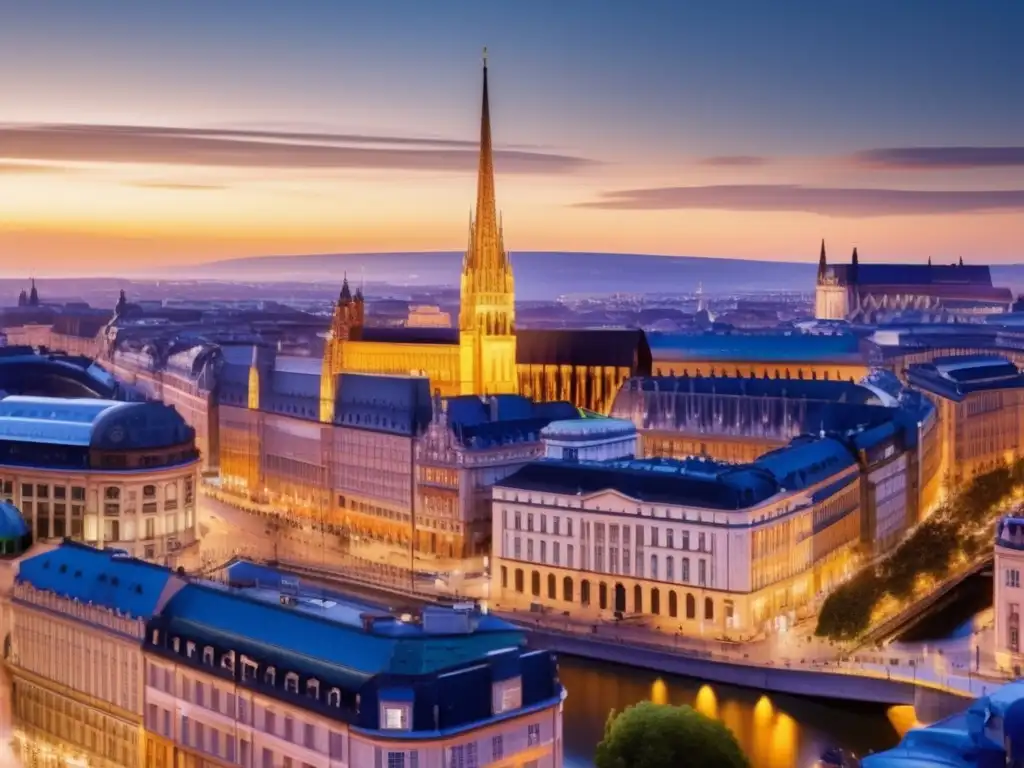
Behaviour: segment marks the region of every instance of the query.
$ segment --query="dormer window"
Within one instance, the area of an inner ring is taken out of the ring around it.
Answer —
[[[210,666],[214,666],[215,658],[215,653],[213,647],[209,646],[205,646],[203,652],[203,663]]]
[[[492,707],[495,715],[515,710],[522,707],[522,688],[520,676],[494,683],[492,687]]]
[[[339,688],[335,687],[330,690],[328,694],[328,705],[332,707],[340,708],[341,704],[341,693]]]
[[[264,683],[273,687],[276,683],[276,671],[274,667],[267,667],[264,672]]]
[[[314,679],[308,679],[306,685],[306,692],[308,697],[319,700],[320,695],[320,684],[318,680]]]
[[[175,653],[180,653],[180,645],[181,643],[180,638],[176,637],[172,639],[172,648]]]
[[[299,689],[299,675],[293,672],[288,672],[285,677],[285,690],[294,693],[298,693]]]
[[[235,655],[233,651],[228,651],[222,656],[221,663],[221,668],[233,672],[235,664]]]
[[[241,659],[242,665],[241,673],[243,681],[252,681],[257,679],[257,674],[258,666],[256,662],[243,655]]]
[[[196,646],[195,642],[191,641],[187,641],[186,646],[186,656],[189,658],[195,658],[196,652]]]

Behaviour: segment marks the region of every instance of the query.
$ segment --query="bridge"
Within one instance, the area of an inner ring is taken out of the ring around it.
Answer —
[[[994,555],[990,553],[965,570],[948,578],[926,596],[912,603],[893,616],[874,627],[861,637],[855,651],[881,644],[906,631],[922,620],[928,613],[952,600],[955,589],[970,577],[980,574],[993,566]]]

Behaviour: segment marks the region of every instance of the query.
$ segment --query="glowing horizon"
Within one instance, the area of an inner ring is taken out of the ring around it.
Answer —
[[[841,259],[856,245],[866,260],[1020,262],[1024,155],[1013,127],[1024,123],[1023,54],[1009,33],[1021,7],[963,15],[951,1],[944,16],[872,3],[826,15],[776,12],[743,0],[745,23],[724,11],[679,9],[667,2],[643,17],[571,3],[546,15],[542,30],[529,10],[481,10],[470,18],[443,0],[429,13],[407,2],[401,23],[374,9],[317,8],[301,14],[270,2],[247,3],[245,15],[187,0],[170,8],[136,8],[99,0],[87,8],[59,2],[13,15],[10,45],[0,49],[0,67],[20,73],[0,107],[0,251],[11,269],[29,262],[39,276],[167,268],[256,255],[452,251],[465,248],[467,215],[473,204],[480,80],[478,40],[489,42],[498,195],[509,250],[636,253],[815,262],[820,239]],[[874,31],[872,58],[847,67],[865,28]],[[965,24],[973,25],[976,41],[950,49]],[[563,35],[570,28],[579,33],[569,45]]]

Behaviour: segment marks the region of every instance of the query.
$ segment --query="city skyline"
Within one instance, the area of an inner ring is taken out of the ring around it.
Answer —
[[[934,4],[929,15],[873,2],[812,15],[791,4],[726,3],[714,10],[683,10],[655,1],[645,15],[617,13],[611,3],[468,11],[456,3],[433,3],[428,14],[410,3],[391,3],[389,12],[353,4],[292,10],[269,3],[236,4],[133,8],[98,1],[87,9],[62,2],[9,15],[0,66],[18,73],[0,104],[0,245],[9,266],[29,263],[38,275],[159,268],[260,254],[461,250],[474,194],[481,45],[489,45],[498,196],[509,249],[654,253],[813,262],[822,236],[840,259],[856,244],[865,259],[1016,262],[1024,189],[1019,180],[1024,151],[1013,129],[1024,117],[1023,53],[1013,45],[1012,29],[1024,10],[1006,2],[965,10],[953,3]]]

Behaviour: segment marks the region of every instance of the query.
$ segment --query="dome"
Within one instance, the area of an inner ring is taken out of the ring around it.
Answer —
[[[28,525],[17,508],[9,502],[0,502],[0,556],[18,555],[26,551],[31,544],[31,533]]]

